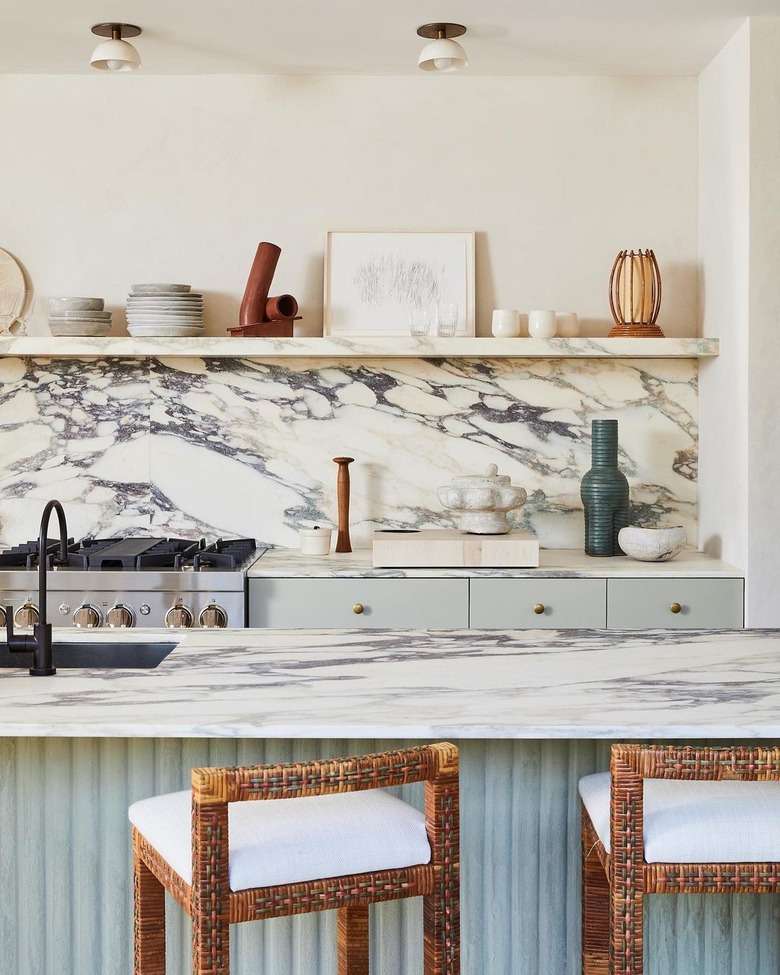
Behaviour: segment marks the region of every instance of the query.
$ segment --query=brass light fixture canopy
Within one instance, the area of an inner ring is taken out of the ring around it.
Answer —
[[[417,29],[417,34],[428,39],[449,39],[463,35],[467,29],[465,26],[457,24],[440,22],[427,24],[422,26]]]
[[[96,35],[120,40],[124,38],[139,36],[143,30],[139,27],[134,25],[119,23],[103,23],[94,25],[90,30]]]
[[[467,28],[463,25],[443,22],[437,22],[423,25],[417,29],[417,35],[430,39],[421,52],[418,59],[418,67],[424,71],[444,73],[456,71],[468,65],[468,59],[465,51],[462,46],[453,39],[464,34]]]
[[[90,30],[95,34],[108,39],[97,45],[90,59],[91,66],[99,70],[106,70],[114,72],[136,70],[141,66],[141,60],[137,51],[125,38],[139,36],[142,32],[140,27],[133,25],[113,22],[94,25]]]

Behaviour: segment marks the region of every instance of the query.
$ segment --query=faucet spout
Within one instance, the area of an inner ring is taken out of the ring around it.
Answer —
[[[67,523],[63,507],[58,500],[52,499],[46,505],[42,515],[39,536],[39,622],[33,626],[33,636],[15,634],[13,627],[13,615],[9,606],[6,616],[8,651],[23,652],[33,652],[33,665],[30,669],[30,674],[37,676],[49,676],[56,673],[52,658],[52,625],[47,622],[47,558],[46,554],[48,529],[52,511],[56,511],[60,533],[59,554],[61,562],[67,561],[68,538]]]

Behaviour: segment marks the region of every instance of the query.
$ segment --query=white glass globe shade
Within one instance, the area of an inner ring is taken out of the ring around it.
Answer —
[[[136,70],[140,67],[141,61],[137,51],[129,42],[117,39],[110,39],[101,43],[95,48],[90,61],[91,65],[99,70],[124,71]]]
[[[428,71],[451,72],[469,65],[465,51],[462,46],[452,39],[439,38],[431,41],[423,48],[418,59],[418,68]]]

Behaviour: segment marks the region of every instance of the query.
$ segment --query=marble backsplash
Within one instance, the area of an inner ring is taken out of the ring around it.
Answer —
[[[366,547],[374,527],[432,527],[452,524],[436,496],[436,488],[460,473],[482,473],[490,462],[528,491],[527,505],[510,516],[516,525],[535,531],[543,548],[581,548],[584,522],[578,484],[590,465],[590,419],[602,416],[619,418],[620,466],[629,479],[635,523],[686,526],[690,545],[696,544],[697,468],[697,362],[692,359],[371,359],[366,361],[189,359],[32,359],[0,358],[0,544],[11,544],[36,536],[44,501],[57,496],[65,504],[71,534],[250,535],[266,545],[296,547],[298,526],[336,525],[336,456],[351,455],[351,532],[353,547]]]

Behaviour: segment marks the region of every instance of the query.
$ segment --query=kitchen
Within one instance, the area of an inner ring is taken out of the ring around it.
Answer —
[[[583,426],[595,411],[621,409],[621,438],[647,485],[666,475],[672,451],[689,449],[697,434],[671,424],[637,380],[644,373],[698,422],[699,482],[676,480],[689,493],[671,498],[698,547],[747,573],[747,626],[777,626],[773,487],[777,462],[765,445],[773,442],[777,228],[773,210],[780,35],[776,18],[741,19],[765,9],[742,9],[711,54],[695,66],[655,71],[648,56],[639,75],[583,59],[572,73],[494,67],[500,45],[474,28],[464,36],[472,71],[440,78],[416,74],[418,15],[394,18],[375,35],[383,70],[319,72],[315,58],[298,74],[268,69],[266,29],[231,69],[218,60],[188,74],[186,35],[178,25],[163,39],[138,11],[122,13],[148,29],[135,42],[145,62],[140,72],[111,78],[88,70],[91,16],[80,22],[72,9],[56,23],[64,54],[52,67],[18,61],[6,50],[0,86],[12,150],[3,162],[5,246],[22,261],[39,296],[29,334],[46,335],[45,295],[102,294],[114,312],[114,334],[121,335],[125,296],[135,280],[187,281],[204,294],[207,331],[218,336],[234,321],[255,247],[264,238],[283,247],[276,281],[301,302],[300,336],[321,335],[324,237],[327,229],[475,229],[477,233],[477,335],[488,337],[492,308],[554,306],[578,311],[585,334],[604,335],[610,326],[605,284],[618,248],[651,245],[663,261],[663,325],[667,336],[720,338],[718,357],[696,360],[493,360],[492,382],[524,388],[523,402],[572,411]],[[28,360],[7,356],[1,360],[4,481],[0,504],[4,545],[35,536],[42,507],[51,495],[64,501],[74,537],[142,532],[177,537],[250,536],[267,545],[295,548],[299,523],[336,523],[334,455],[351,453],[353,542],[365,547],[372,518],[408,520],[410,507],[440,513],[434,490],[462,471],[483,470],[491,441],[447,441],[430,421],[432,401],[453,385],[429,360],[349,362],[334,379],[332,363],[189,358]],[[87,840],[97,821],[109,836],[126,836],[126,798],[172,787],[190,765],[363,750],[384,741],[151,740],[34,738],[3,739],[3,822],[14,823],[29,869],[14,882],[18,903],[32,906],[0,921],[2,958],[33,959],[30,970],[50,971],[56,956],[41,954],[35,926],[44,914],[63,953],[58,970],[127,972],[127,941],[108,933],[129,915],[126,850],[110,846],[97,857]],[[546,784],[549,808],[575,807],[576,771],[607,767],[603,742],[473,742],[463,775],[484,767],[493,804],[470,812],[471,828],[489,834],[484,881],[510,861],[502,844],[516,810],[499,797],[501,767]],[[523,951],[540,951],[538,970],[575,971],[579,959],[565,947],[579,923],[575,889],[566,888],[566,928],[548,924],[562,908],[548,872],[565,877],[576,840],[551,865],[540,861],[533,902],[506,909],[523,931],[506,934],[503,914],[487,921],[489,938],[464,925],[464,957],[472,970],[523,970]],[[767,941],[773,898],[682,904],[666,897],[650,907],[653,970],[667,970],[686,946],[667,935],[675,928],[696,945],[701,926],[687,920],[689,909],[705,917],[708,950],[721,959]],[[537,471],[505,448],[496,462],[537,499],[535,527],[543,543],[564,549],[579,544],[578,478],[546,475],[563,468],[571,443],[544,439],[521,427],[546,463]],[[411,407],[388,415],[348,401],[390,370]],[[282,971],[302,966],[297,925],[280,926],[263,949]],[[291,425],[299,369],[322,396],[296,427]],[[39,878],[61,885],[69,874],[67,848],[86,871],[74,892],[73,910]],[[306,950],[328,964],[331,941],[303,928]],[[454,365],[459,387],[474,392],[477,368],[467,358]],[[403,912],[390,904],[379,923],[394,946]],[[340,31],[321,23],[317,37],[358,39],[342,20]],[[576,440],[575,470],[587,470],[587,448]],[[80,784],[67,815],[60,812],[74,776]],[[172,971],[187,970],[179,937]],[[264,935],[241,932],[250,953]],[[52,772],[46,783],[24,772],[36,767]],[[334,414],[323,424],[314,411],[329,404]],[[91,887],[104,905],[96,925]],[[242,40],[235,21],[227,53]]]

